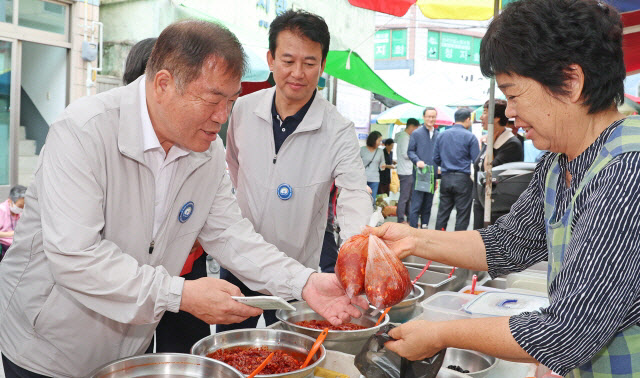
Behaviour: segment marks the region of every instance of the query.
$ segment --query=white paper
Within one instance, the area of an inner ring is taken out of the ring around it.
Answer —
[[[274,310],[281,309],[285,310],[294,311],[295,307],[290,304],[286,301],[280,297],[274,296],[264,296],[244,297],[232,296],[232,298],[240,303],[245,304],[249,306],[256,307],[265,310]]]

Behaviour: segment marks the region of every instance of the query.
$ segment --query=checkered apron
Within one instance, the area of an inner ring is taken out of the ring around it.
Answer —
[[[557,182],[561,177],[560,167],[558,163],[559,154],[555,157],[546,179],[545,196],[545,221],[548,249],[548,281],[549,285],[556,276],[562,269],[565,252],[571,238],[572,230],[570,226],[572,222],[575,200],[589,181],[605,167],[616,156],[625,152],[640,151],[640,116],[628,117],[628,118],[614,130],[580,184],[570,204],[560,220],[556,222],[555,203]],[[640,378],[640,326],[634,325],[615,335],[608,345],[598,352],[591,361],[572,371],[567,377],[582,378],[602,378],[606,377],[627,378]]]

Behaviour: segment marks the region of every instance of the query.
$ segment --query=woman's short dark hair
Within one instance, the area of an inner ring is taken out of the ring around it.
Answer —
[[[330,42],[330,35],[328,27],[323,18],[315,14],[301,10],[292,10],[290,9],[279,15],[271,22],[269,32],[269,50],[274,58],[277,45],[277,37],[281,31],[289,31],[300,36],[305,37],[320,44],[322,49],[322,61],[324,62],[328,54]]]
[[[622,42],[623,26],[620,19],[620,14],[614,8],[603,1],[591,0],[528,0],[511,3],[504,10],[490,25],[482,40],[480,52],[480,65],[483,75],[490,77],[499,74],[514,74],[532,79],[538,82],[555,95],[566,95],[568,91],[565,85],[570,73],[569,66],[573,64],[579,65],[584,73],[584,84],[582,92],[582,99],[590,114],[596,113],[610,108],[613,104],[621,104],[624,99],[624,90],[623,81],[626,75],[623,57]]]
[[[223,60],[215,64],[223,63],[225,68],[224,73],[232,75],[240,79],[246,70],[246,57],[242,46],[234,34],[221,25],[205,21],[187,20],[174,23],[165,28],[157,39],[148,62],[146,71],[148,80],[152,80],[156,73],[164,69],[168,70],[174,77],[179,90],[183,90],[190,83],[200,77],[203,63],[212,56]]]
[[[507,101],[502,99],[495,99],[494,108],[494,117],[499,118],[499,124],[502,126],[506,126],[509,120],[505,113],[507,105]],[[489,104],[489,100],[487,100],[484,105],[484,109],[488,109]]]
[[[154,45],[157,38],[148,38],[140,41],[132,47],[127,57],[123,77],[123,81],[126,86],[145,73],[147,63]]]
[[[368,136],[366,141],[366,145],[370,147],[377,147],[376,142],[378,139],[382,137],[382,135],[380,132],[376,131],[372,131]]]

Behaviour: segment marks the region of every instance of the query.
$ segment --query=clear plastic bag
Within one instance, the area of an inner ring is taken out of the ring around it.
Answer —
[[[374,335],[370,337],[359,353],[355,356],[355,365],[363,376],[370,378],[435,378],[443,363],[446,350],[442,350],[430,358],[418,361],[410,361],[384,348],[385,342],[394,340],[387,334],[394,326],[390,324],[384,326]]]
[[[349,297],[364,294],[365,280],[365,270],[367,262],[368,247],[369,237],[361,235],[355,235],[347,240],[340,248],[335,268],[335,272],[338,278],[340,283]]]
[[[369,237],[367,259],[364,282],[366,295],[370,303],[375,307],[382,310],[401,302],[406,297],[411,293],[412,286],[409,274],[407,269],[402,262],[388,247],[381,239],[371,234]]]

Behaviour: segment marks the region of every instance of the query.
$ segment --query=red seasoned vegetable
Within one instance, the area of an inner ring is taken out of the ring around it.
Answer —
[[[401,261],[387,246],[381,239],[371,234],[369,237],[367,262],[365,276],[365,292],[370,303],[377,308],[381,310],[401,302],[412,291],[412,286],[408,271]]]
[[[335,271],[340,283],[350,298],[364,293],[365,279],[365,268],[367,263],[368,237],[361,235],[355,235],[347,240],[340,249],[335,267]]]
[[[297,353],[289,351],[276,350],[272,351],[265,347],[238,347],[234,348],[220,349],[206,356],[228,364],[237,369],[244,374],[250,374],[262,363],[271,352],[275,353],[272,359],[260,373],[262,375],[288,373],[299,369],[306,356],[301,353]],[[297,358],[292,355],[298,354]]]
[[[310,320],[306,321],[301,321],[294,324],[304,327],[323,330],[323,329],[328,328],[331,330],[346,331],[366,329],[367,327],[360,325],[352,323],[345,323],[341,325],[337,326],[332,325],[331,323],[325,320]]]

